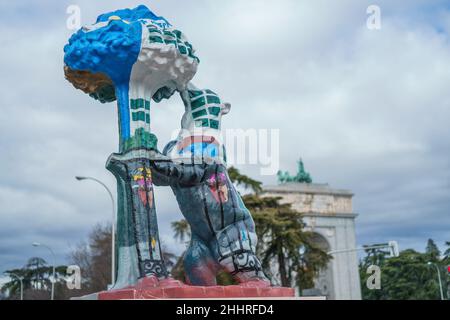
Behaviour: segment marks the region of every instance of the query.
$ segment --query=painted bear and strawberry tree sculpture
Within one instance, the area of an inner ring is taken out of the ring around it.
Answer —
[[[67,79],[76,87],[102,103],[116,101],[119,123],[119,150],[109,157],[106,166],[115,176],[117,181],[118,203],[116,256],[118,261],[116,282],[111,290],[99,294],[99,298],[144,298],[189,296],[194,297],[210,297],[234,294],[236,289],[253,288],[252,295],[267,296],[294,295],[291,289],[270,287],[255,253],[257,241],[254,223],[240,196],[229,179],[226,167],[226,151],[220,135],[222,116],[230,112],[230,104],[225,102],[211,89],[198,89],[191,81],[196,73],[199,60],[193,47],[182,32],[175,28],[164,18],[156,15],[143,5],[132,9],[124,9],[100,15],[94,24],[82,28],[72,36],[64,49],[64,71]],[[183,260],[188,284],[173,280],[167,272],[161,252],[153,185],[171,186],[181,211],[192,228],[192,239]],[[151,130],[153,104],[172,97],[175,92],[179,93],[185,109],[178,138],[168,143],[162,153],[158,151],[157,138]],[[227,270],[240,284],[239,288],[216,287],[216,275],[219,270]],[[207,291],[212,286],[217,290]]]

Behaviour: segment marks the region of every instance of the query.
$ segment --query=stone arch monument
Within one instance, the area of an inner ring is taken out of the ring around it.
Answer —
[[[336,189],[332,188],[327,184],[312,183],[311,177],[304,169],[301,159],[298,163],[298,172],[296,176],[290,176],[288,172],[278,172],[279,184],[264,187],[263,196],[281,197],[281,203],[291,203],[293,209],[303,213],[304,220],[308,229],[317,235],[317,242],[326,252],[356,248],[355,221],[357,214],[353,212],[352,203],[353,194],[350,190]],[[360,281],[358,267],[358,261],[356,252],[334,253],[326,269],[321,272],[316,280],[314,291],[318,294],[323,295],[330,299],[361,299]]]

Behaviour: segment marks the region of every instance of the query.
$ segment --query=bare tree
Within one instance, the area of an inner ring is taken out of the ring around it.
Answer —
[[[87,242],[82,242],[78,244],[74,251],[70,253],[69,258],[70,264],[78,265],[81,270],[82,282],[82,286],[81,290],[73,290],[72,296],[81,295],[106,290],[111,281],[111,226],[108,224],[105,225],[97,224],[92,230],[89,235]]]

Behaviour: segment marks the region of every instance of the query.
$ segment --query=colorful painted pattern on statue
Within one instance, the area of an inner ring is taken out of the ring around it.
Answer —
[[[202,162],[207,159],[222,163],[226,163],[226,157],[221,134],[221,122],[222,116],[228,113],[230,109],[230,103],[223,103],[217,94],[209,89],[199,89],[190,83],[188,89],[180,93],[185,106],[185,112],[182,119],[180,134],[177,139],[176,147],[171,150],[170,157],[174,159],[180,159],[187,164],[199,160]]]
[[[153,182],[149,156],[136,149],[125,154],[113,154],[108,161],[107,168],[113,173],[117,180],[119,197],[117,229],[118,241],[118,254],[119,258],[117,282],[119,287],[129,283],[135,283],[138,278],[153,276],[160,278],[166,277],[167,273],[161,252],[155,205]]]
[[[257,238],[254,223],[250,213],[243,204],[242,200],[229,178],[225,167],[220,164],[175,164],[169,161],[152,163],[153,176],[155,185],[170,185],[174,193],[181,211],[191,227],[192,239],[189,247],[184,256],[184,267],[190,283],[196,285],[215,285],[215,276],[218,270],[224,269],[234,276],[238,281],[243,282],[253,279],[265,279],[261,264],[256,255]]]
[[[150,206],[151,208],[153,205],[153,188],[151,176],[151,170],[148,168],[139,167],[132,174],[133,184],[132,186],[133,190],[137,190],[140,199],[144,207]]]
[[[217,94],[207,88],[206,90],[190,90],[189,93],[191,108],[191,114],[194,121],[196,127],[208,127],[213,129],[220,130],[220,122],[221,108],[221,101]]]
[[[171,45],[177,48],[178,52],[183,55],[185,55],[193,59],[199,63],[200,61],[198,57],[194,53],[193,47],[185,38],[180,30],[172,29],[166,27],[162,27],[156,24],[152,23],[153,24],[145,25],[149,33],[148,40],[151,44],[162,44]]]

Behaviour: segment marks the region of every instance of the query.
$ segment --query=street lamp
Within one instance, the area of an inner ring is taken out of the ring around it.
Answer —
[[[388,241],[390,242],[371,246],[358,247],[354,248],[348,248],[344,249],[334,250],[327,252],[328,255],[335,255],[333,254],[352,252],[361,251],[371,249],[376,249],[389,248],[390,250],[390,257],[398,257],[399,255],[399,247],[397,241]]]
[[[114,286],[115,282],[115,222],[116,216],[115,203],[113,195],[109,188],[101,181],[97,179],[92,177],[76,176],[75,178],[79,181],[86,180],[90,180],[94,181],[98,183],[104,187],[108,193],[111,199],[112,207],[112,253],[111,251],[112,260],[111,265],[112,263],[111,270],[111,283],[112,281],[111,287]]]
[[[56,257],[53,251],[49,246],[36,242],[35,242],[31,244],[35,247],[40,247],[38,246],[44,247],[50,251],[52,255],[53,259],[53,273],[51,283],[51,300],[54,300],[54,286],[56,278],[55,272],[56,258]]]
[[[430,266],[432,265],[436,268],[438,276],[439,285],[440,291],[441,300],[444,300],[443,288],[442,285],[441,276],[439,268],[436,264],[432,262],[431,262],[426,263]]]

